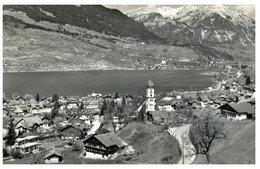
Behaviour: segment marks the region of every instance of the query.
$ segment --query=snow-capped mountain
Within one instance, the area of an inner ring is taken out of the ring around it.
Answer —
[[[231,10],[228,6],[185,6],[178,8],[174,9],[169,7],[163,7],[149,6],[145,8],[139,8],[135,10],[130,11],[125,14],[137,21],[142,23],[151,31],[162,37],[177,41],[181,41],[190,43],[194,44],[205,44],[209,45],[224,44],[228,43],[231,44],[239,44],[244,46],[249,45],[254,45],[255,41],[255,20],[251,18],[244,14],[240,11]]]
[[[154,5],[147,5],[149,6],[142,7],[135,9],[131,10],[126,13],[129,17],[134,18],[136,17],[136,20],[141,20],[147,16],[152,13],[158,13],[164,17],[167,18],[174,18],[175,16],[182,8],[177,8],[165,7],[161,7]]]

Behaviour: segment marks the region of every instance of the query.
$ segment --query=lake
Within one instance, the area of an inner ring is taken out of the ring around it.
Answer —
[[[164,92],[168,92],[181,89],[185,90],[194,89],[205,89],[205,88],[213,85],[214,83],[210,76],[200,74],[204,71],[192,70],[141,70],[143,71],[124,70],[94,71],[56,72],[37,72],[15,73],[3,73],[3,91],[9,98],[13,93],[17,93],[22,96],[25,94],[31,94],[35,96],[39,92],[40,97],[47,96],[52,96],[55,94],[67,96],[72,95],[86,96],[89,93],[95,92],[104,94],[113,93],[117,91],[121,94],[129,94],[136,95],[141,93],[145,88],[147,81],[150,79],[155,83],[155,93]]]

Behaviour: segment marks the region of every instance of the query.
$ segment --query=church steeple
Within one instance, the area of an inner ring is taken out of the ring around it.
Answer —
[[[147,87],[146,92],[146,112],[151,111],[155,111],[155,104],[154,89],[154,83],[150,80],[149,80],[146,86]]]
[[[154,84],[151,80],[151,78],[147,83],[146,87],[149,88],[154,88]]]

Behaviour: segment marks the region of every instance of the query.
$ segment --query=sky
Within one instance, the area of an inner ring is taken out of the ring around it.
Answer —
[[[255,5],[226,5],[230,7],[228,8],[244,11],[242,12],[252,18],[255,18]],[[118,9],[119,10],[123,13],[127,12],[127,11],[141,7],[146,6],[147,5],[104,5],[105,7],[110,8]],[[183,5],[157,5],[160,6],[165,6],[175,8],[177,8]]]

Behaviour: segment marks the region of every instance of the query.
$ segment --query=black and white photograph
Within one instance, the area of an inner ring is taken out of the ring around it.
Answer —
[[[2,166],[23,165],[24,169],[27,165],[36,164],[46,167],[52,164],[61,165],[70,164],[77,165],[100,164],[111,165],[120,164],[129,165],[166,164],[171,167],[182,165],[256,164],[256,100],[256,1],[244,1],[230,4],[220,3],[215,0],[207,4],[202,3],[170,2],[165,3],[158,1],[131,4],[130,1],[113,3],[106,2],[102,3],[74,2],[52,4],[43,2],[39,4],[30,2],[25,4],[3,2],[2,7],[2,104]]]

